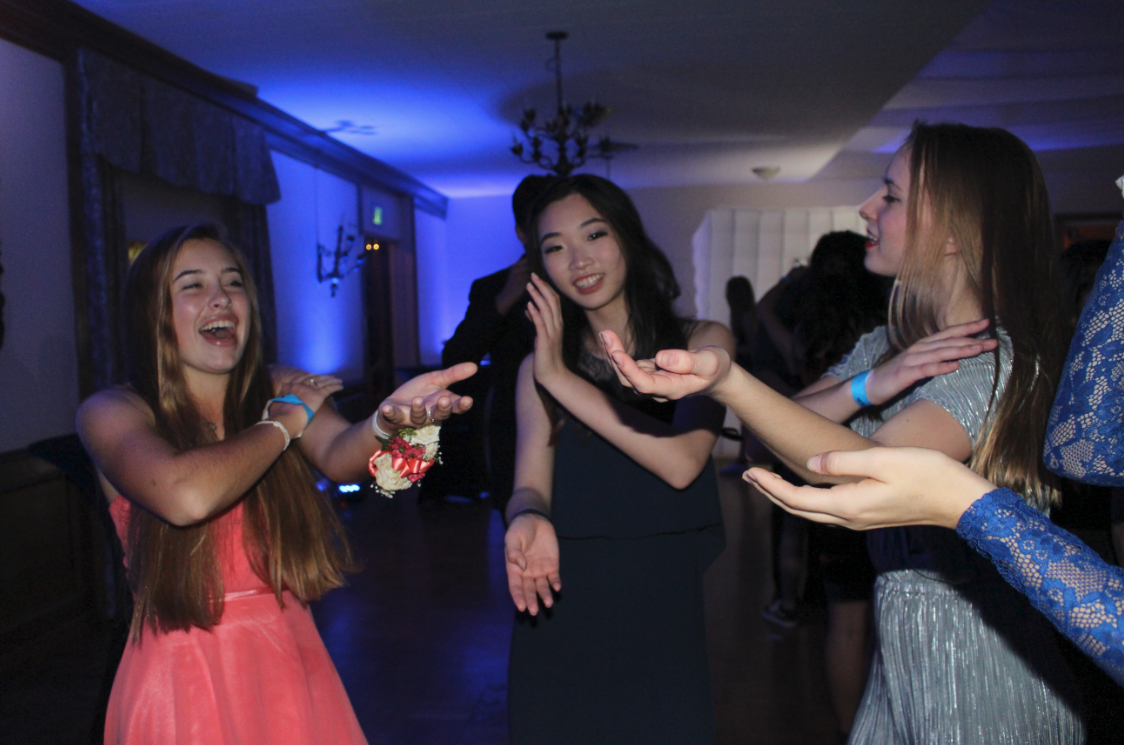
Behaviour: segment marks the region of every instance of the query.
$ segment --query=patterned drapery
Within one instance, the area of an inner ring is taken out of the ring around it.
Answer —
[[[88,372],[83,376],[83,396],[122,380],[124,369],[120,327],[121,293],[128,264],[120,171],[151,174],[173,186],[225,197],[225,221],[230,238],[246,255],[258,287],[267,361],[276,359],[274,296],[265,205],[280,200],[280,190],[263,129],[257,124],[220,107],[84,48],[78,54],[77,63],[85,268],[86,325],[80,345]]]
[[[84,89],[83,118],[92,151],[114,167],[134,173],[151,173],[168,184],[209,194],[234,197],[248,204],[266,205],[280,200],[280,190],[262,127],[227,110],[90,51],[82,50],[79,57],[80,75]]]

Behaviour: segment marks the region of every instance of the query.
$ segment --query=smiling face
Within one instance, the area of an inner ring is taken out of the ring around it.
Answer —
[[[179,354],[186,378],[201,373],[207,375],[227,375],[239,363],[244,351],[249,328],[250,304],[241,270],[233,255],[219,242],[207,239],[194,239],[184,242],[173,263],[170,293],[173,319]]]
[[[598,311],[625,307],[624,288],[628,269],[616,234],[612,227],[582,195],[574,193],[547,206],[538,220],[539,245],[547,274],[561,293],[587,311]]]
[[[910,150],[903,148],[896,153],[887,168],[883,178],[883,186],[860,207],[860,215],[867,223],[868,240],[866,246],[865,268],[873,273],[885,276],[896,276],[900,270],[906,241],[908,205],[907,201],[910,187]]]

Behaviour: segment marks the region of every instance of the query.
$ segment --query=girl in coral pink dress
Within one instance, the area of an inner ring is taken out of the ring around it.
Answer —
[[[99,392],[84,403],[78,414],[78,432],[96,464],[126,556],[136,606],[130,639],[117,673],[106,718],[105,743],[366,743],[365,738],[306,604],[342,583],[351,561],[344,533],[330,506],[313,486],[308,463],[336,481],[359,481],[384,435],[405,426],[418,426],[466,410],[472,403],[444,389],[474,372],[468,363],[413,379],[382,403],[372,419],[351,426],[324,401],[343,386],[338,378],[263,366],[256,295],[243,260],[212,225],[173,229],[144,249],[130,269],[125,290],[129,385]]]

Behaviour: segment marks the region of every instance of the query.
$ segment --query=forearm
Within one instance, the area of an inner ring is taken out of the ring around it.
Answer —
[[[551,515],[551,501],[549,495],[541,490],[526,486],[517,485],[505,509],[505,523],[509,523],[514,516],[526,510],[536,510],[548,516]]]
[[[833,422],[841,424],[849,420],[859,412],[859,407],[852,396],[850,389],[850,380],[836,383],[828,387],[819,388],[814,390],[815,384],[806,392],[801,392],[792,397],[793,401],[808,409]]]
[[[131,489],[128,478],[124,479],[120,490],[173,525],[186,526],[204,521],[222,512],[242,498],[268,470],[282,453],[285,438],[274,425],[253,426],[223,441],[185,450],[172,456],[167,464],[153,470],[159,478]]]
[[[798,402],[784,397],[734,363],[725,380],[710,393],[711,397],[731,409],[740,420],[775,454],[788,466],[809,483],[840,483],[857,480],[853,478],[827,476],[809,471],[806,466],[808,459],[819,453],[834,450],[859,450],[875,447],[875,443]]]
[[[701,424],[682,431],[671,425],[656,420],[612,398],[603,391],[575,374],[567,372],[544,386],[559,403],[584,424],[611,443],[639,464],[675,488],[684,488],[695,480],[708,461],[716,439],[721,420],[717,417],[712,428]]]
[[[372,419],[368,418],[360,422],[342,428],[322,446],[321,452],[308,455],[310,459],[323,474],[333,481],[339,483],[349,483],[363,480],[369,477],[369,459],[381,446],[372,426]],[[373,416],[379,416],[377,411]]]
[[[995,563],[1003,577],[1018,590],[1064,634],[1088,654],[1119,683],[1124,685],[1124,636],[1119,608],[1124,606],[1124,570],[1107,564],[1081,541],[1031,508],[1012,492],[1000,489],[988,493],[971,505],[961,518],[956,531],[974,548]],[[1101,612],[1089,613],[1095,607]]]

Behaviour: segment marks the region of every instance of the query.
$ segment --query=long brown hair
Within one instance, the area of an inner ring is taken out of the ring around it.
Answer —
[[[999,348],[995,349],[995,375],[988,424],[968,464],[991,481],[1023,495],[1031,505],[1043,510],[1060,501],[1057,479],[1045,469],[1042,459],[1046,425],[1068,344],[1057,279],[1057,253],[1053,244],[1049,199],[1039,164],[1028,146],[1007,130],[952,124],[929,125],[917,123],[903,149],[910,150],[910,182],[906,246],[890,309],[891,356],[938,330],[939,312],[951,289],[941,284],[940,269],[950,237],[958,248],[962,272],[985,317],[990,320],[989,333],[996,339],[1001,326],[1009,336],[1014,350],[1011,370],[1003,396],[997,396],[1000,382]]]
[[[172,315],[171,281],[174,262],[184,243],[191,240],[217,241],[229,251],[242,275],[251,309],[245,351],[229,378],[223,408],[223,428],[227,436],[243,431],[257,422],[263,407],[273,393],[272,380],[263,360],[257,297],[245,261],[215,225],[203,224],[171,229],[144,248],[130,268],[125,284],[125,335],[129,384],[153,412],[158,433],[181,451],[216,440],[187,392]],[[325,499],[315,490],[309,470],[296,448],[288,449],[243,498],[243,546],[257,575],[270,586],[280,603],[284,589],[305,603],[344,583],[344,573],[351,568],[351,554],[341,524]],[[219,564],[215,518],[189,527],[176,527],[134,503],[128,533],[129,580],[136,599],[132,633],[138,639],[145,622],[157,631],[208,629],[221,621],[224,591]]]

